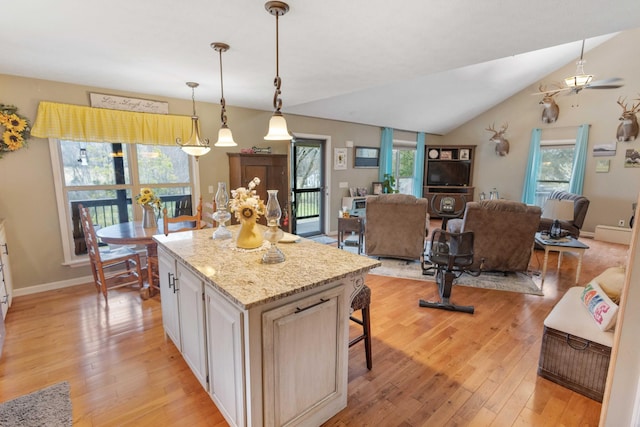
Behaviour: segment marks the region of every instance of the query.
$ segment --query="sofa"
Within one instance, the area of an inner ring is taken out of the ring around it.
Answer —
[[[424,253],[424,246],[428,231],[429,220],[427,199],[404,194],[383,194],[381,195],[367,197],[365,215],[366,220],[365,231],[365,253],[370,256],[411,260],[421,260]]]
[[[481,265],[483,271],[518,272],[527,272],[536,233],[540,221],[541,211],[540,207],[527,205],[519,202],[504,200],[483,200],[483,201],[467,203],[463,218],[448,220],[447,231],[452,232],[463,232],[470,231],[474,232],[474,261],[469,270],[479,270]]]
[[[567,231],[573,238],[578,238],[585,219],[590,202],[585,196],[575,194],[564,191],[557,190],[552,192],[548,199],[570,200],[574,202],[574,216],[573,220],[566,221],[564,220],[559,220],[562,229]],[[550,229],[553,219],[549,218],[541,218],[538,231],[546,231]]]

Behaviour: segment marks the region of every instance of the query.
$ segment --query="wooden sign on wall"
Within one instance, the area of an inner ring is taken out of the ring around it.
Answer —
[[[112,109],[119,110],[150,113],[163,114],[168,114],[168,102],[149,100],[96,93],[90,93],[90,103],[91,107]]]

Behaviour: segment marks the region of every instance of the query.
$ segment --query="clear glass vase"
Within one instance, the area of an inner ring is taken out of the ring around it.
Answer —
[[[277,242],[283,237],[284,233],[279,227],[280,219],[282,215],[282,211],[277,198],[278,190],[267,190],[268,196],[268,200],[265,209],[265,217],[267,221],[267,229],[264,234],[264,238],[270,242],[270,249],[263,255],[262,262],[266,264],[271,264],[283,262],[286,259],[284,255],[277,246]]]
[[[226,188],[226,182],[218,182],[218,189],[215,196],[216,211],[213,215],[213,219],[217,222],[218,226],[213,233],[213,239],[220,240],[230,239],[232,236],[231,232],[226,227],[226,223],[231,218],[231,214],[228,211],[228,207],[229,197]]]

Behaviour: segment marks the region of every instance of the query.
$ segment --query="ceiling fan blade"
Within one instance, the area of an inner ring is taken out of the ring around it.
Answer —
[[[543,91],[532,93],[530,94],[533,95],[542,95],[544,96],[548,94],[561,92],[569,90],[573,89],[572,88],[566,87],[562,88],[560,88],[552,90]]]
[[[585,86],[585,88],[594,89],[611,89],[618,88],[624,86],[621,78],[614,77],[614,78],[605,79],[591,82]]]

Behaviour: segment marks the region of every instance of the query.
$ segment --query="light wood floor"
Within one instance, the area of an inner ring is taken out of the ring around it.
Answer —
[[[452,301],[476,306],[476,314],[455,313],[418,307],[418,299],[437,299],[436,284],[369,275],[367,282],[372,289],[373,371],[366,370],[362,343],[350,348],[348,407],[327,422],[326,426],[574,426],[594,426],[598,423],[601,404],[537,376],[536,372],[541,340],[543,320],[562,294],[573,285],[577,256],[565,254],[562,269],[556,273],[557,254],[552,254],[544,287],[544,297],[455,286]],[[0,365],[0,401],[5,401],[61,381],[70,382],[74,426],[209,426],[226,425],[220,413],[196,380],[172,343],[163,334],[159,297],[141,301],[135,289],[110,290],[108,307],[91,284],[16,298],[6,320],[7,337]],[[592,248],[586,251],[581,280],[583,284],[606,268],[623,262],[628,247],[583,239]],[[536,251],[531,264],[532,270],[540,270],[543,252]]]

